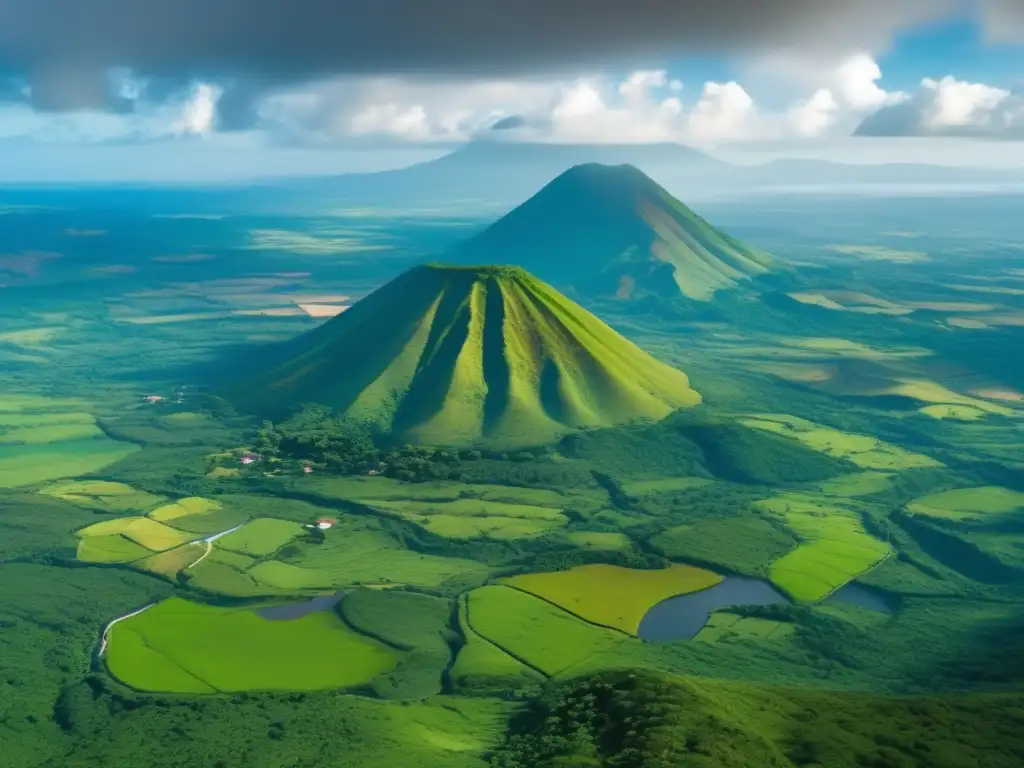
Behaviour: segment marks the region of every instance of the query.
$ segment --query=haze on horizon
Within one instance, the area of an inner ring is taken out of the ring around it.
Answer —
[[[792,0],[705,3],[656,0],[508,4],[445,0],[428,4],[386,0],[367,6],[350,2],[251,0],[100,0],[86,8],[72,0],[0,4],[0,156],[2,181],[202,181],[369,171],[406,166],[447,153],[471,140],[589,144],[682,143],[728,161],[753,165],[781,157],[816,158],[852,163],[908,162],[1024,169],[1024,97],[1016,74],[1024,70],[1024,7],[1013,0],[878,0],[842,4]]]

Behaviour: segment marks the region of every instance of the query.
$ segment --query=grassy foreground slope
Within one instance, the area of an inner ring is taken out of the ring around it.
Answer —
[[[757,688],[702,680],[691,681],[644,671],[621,671],[577,679],[550,690],[514,719],[504,744],[491,761],[494,768],[555,768],[559,766],[634,766],[638,768],[681,766],[792,768],[796,766],[942,768],[985,765],[991,768],[1017,766],[1023,758],[1021,695],[983,695],[910,699]]]
[[[584,292],[626,299],[643,294],[680,295],[702,300],[745,279],[768,272],[773,261],[769,255],[748,246],[712,226],[635,167],[586,164],[569,169],[516,209],[454,251],[454,258],[461,263],[517,263],[556,285],[570,285]]]
[[[685,374],[656,360],[589,313],[521,269],[506,267],[472,267],[420,266],[405,273],[340,316],[291,343],[278,363],[228,389],[227,397],[245,409],[273,416],[302,403],[323,403],[357,420],[372,423],[400,440],[427,445],[533,445],[549,442],[572,430],[609,426],[641,419],[661,419],[675,409],[700,403]]]

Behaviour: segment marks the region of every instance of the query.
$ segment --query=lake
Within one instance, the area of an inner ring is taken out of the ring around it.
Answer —
[[[270,620],[290,620],[297,619],[315,612],[332,610],[341,600],[346,592],[339,591],[333,594],[320,596],[311,600],[295,603],[273,606],[257,610],[256,613],[263,618]]]
[[[690,639],[697,635],[707,623],[713,611],[730,607],[787,604],[792,601],[766,581],[747,577],[729,576],[712,588],[667,599],[652,607],[642,619],[638,629],[638,637],[647,642],[667,642]],[[886,597],[878,592],[850,582],[823,601],[848,604],[881,613],[892,614],[895,610]]]
[[[642,640],[652,642],[666,642],[692,638],[704,627],[713,611],[724,607],[756,605],[767,605],[790,602],[783,594],[763,580],[737,576],[728,576],[723,581],[711,588],[667,599],[652,607],[641,620],[637,634]]]
[[[895,612],[895,607],[891,599],[880,592],[855,583],[849,583],[831,595],[825,602],[845,603],[880,613],[891,614]]]

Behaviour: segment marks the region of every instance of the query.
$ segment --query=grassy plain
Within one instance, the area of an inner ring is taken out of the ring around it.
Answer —
[[[218,539],[217,546],[224,549],[258,557],[269,556],[304,532],[302,526],[295,522],[270,518],[257,518],[247,523],[241,528]]]
[[[204,543],[190,543],[162,552],[158,553],[136,563],[136,567],[167,578],[173,578],[205,554],[208,546]]]
[[[950,490],[919,497],[907,505],[908,512],[935,518],[956,521],[990,522],[1003,516],[1024,511],[1024,493],[1001,487],[988,486]]]
[[[522,663],[494,644],[480,636],[470,625],[468,619],[468,596],[464,594],[458,597],[458,625],[463,642],[449,671],[449,676],[456,690],[461,692],[482,694],[501,695],[509,691],[519,692],[524,689],[536,689],[544,682],[544,676],[536,670]]]
[[[200,497],[188,497],[179,499],[172,503],[160,507],[151,511],[148,516],[154,520],[165,523],[176,521],[180,518],[193,515],[202,515],[220,509],[221,505],[217,501]]]
[[[781,639],[794,632],[794,626],[790,623],[755,617],[746,617],[722,611],[712,613],[707,624],[693,639],[697,642],[715,643],[723,641],[730,642],[738,640],[758,643],[772,639]]]
[[[193,539],[190,535],[145,517],[124,517],[97,523],[78,531],[78,536],[84,538],[115,535],[124,537],[152,551],[162,551],[176,547]]]
[[[843,497],[853,498],[881,493],[891,489],[892,485],[890,481],[893,475],[888,473],[868,471],[839,476],[823,482],[819,485],[823,493]]]
[[[357,500],[383,512],[389,513],[410,521],[437,535],[455,539],[483,536],[499,539],[513,539],[533,537],[565,525],[568,519],[555,508],[485,500],[460,498],[452,501],[443,502],[419,501]]]
[[[29,445],[0,445],[0,488],[11,488],[32,485],[62,478],[74,477],[101,470],[138,451],[138,446],[102,438]]]
[[[631,546],[631,540],[625,534],[617,532],[574,531],[567,534],[567,538],[572,544],[585,549],[612,551],[625,549]]]
[[[822,599],[857,576],[871,569],[891,553],[890,545],[868,534],[857,513],[822,496],[791,493],[758,502],[756,506],[781,520],[802,542],[798,547],[772,563],[769,570],[771,581],[796,599],[804,601],[816,601]]]
[[[163,496],[149,493],[122,483],[96,480],[82,480],[61,483],[42,488],[38,493],[74,503],[88,508],[110,512],[141,512],[151,508],[165,500]]]
[[[782,415],[760,414],[740,419],[746,426],[771,432],[797,440],[812,449],[834,457],[846,459],[864,470],[893,471],[941,466],[941,462],[928,456],[910,451],[868,435],[854,434],[822,426],[798,417]]]
[[[492,585],[479,588],[470,593],[467,600],[468,625],[478,634],[516,659],[549,676],[567,672],[570,668],[593,655],[627,640],[623,634],[587,623],[545,601],[510,587]]]
[[[721,582],[723,576],[703,569],[677,564],[658,570],[637,570],[610,565],[595,564],[576,567],[568,571],[526,574],[502,579],[501,583],[540,597],[591,623],[612,628],[635,635],[641,619],[652,606],[670,597],[705,589]]]
[[[110,633],[106,661],[111,672],[125,684],[141,690],[183,693],[231,692],[253,690],[312,690],[349,687],[366,683],[395,665],[398,655],[380,643],[352,632],[331,612],[315,612],[294,620],[270,621],[248,609],[219,608],[172,598],[114,626]]]
[[[127,563],[142,559],[152,554],[152,551],[119,534],[95,535],[81,538],[77,547],[77,559],[86,563]]]

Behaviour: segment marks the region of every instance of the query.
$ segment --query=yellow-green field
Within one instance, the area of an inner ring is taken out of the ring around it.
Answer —
[[[914,453],[871,436],[849,433],[823,426],[795,416],[775,414],[751,414],[739,420],[746,426],[767,431],[797,440],[812,449],[837,458],[846,459],[865,470],[899,470],[942,466],[941,462],[922,454]]]
[[[611,532],[575,531],[568,534],[567,538],[573,544],[582,548],[600,550],[618,550],[627,548],[632,545],[630,540],[624,533]]]
[[[932,418],[937,420],[976,421],[984,418],[985,414],[984,410],[968,405],[949,405],[942,404],[938,405],[932,405],[921,408],[919,412]]]
[[[902,249],[894,249],[889,247],[877,245],[864,245],[843,244],[826,246],[830,250],[837,253],[871,261],[887,261],[902,264],[915,263],[929,260],[928,254],[922,251],[914,251]]]
[[[118,442],[104,438],[30,445],[0,445],[0,488],[9,488],[33,485],[58,479],[74,477],[98,471],[117,462],[140,449],[136,445]]]
[[[670,597],[706,589],[722,581],[723,577],[710,571],[690,566],[676,564],[664,569],[654,570],[636,570],[611,565],[595,564],[576,567],[567,571],[527,574],[501,579],[502,583],[542,598],[590,622],[635,635],[642,618],[652,606]]]
[[[537,536],[547,531],[564,526],[568,520],[556,509],[551,507],[500,502],[477,499],[460,498],[455,500],[438,502],[409,500],[399,501],[358,499],[357,501],[373,508],[413,522],[431,532],[449,538],[471,538],[484,535],[499,539],[513,539]]]
[[[0,394],[0,489],[33,485],[63,478],[70,478],[98,471],[139,450],[138,446],[109,439],[97,428],[94,417],[87,412],[88,406],[84,401],[24,394]]]
[[[38,493],[80,505],[112,512],[127,511],[143,512],[164,501],[165,497],[149,493],[118,482],[91,480],[65,482],[45,487]]]
[[[145,517],[136,517],[132,516],[100,522],[78,531],[77,535],[84,540],[94,537],[121,536],[153,552],[163,551],[186,543],[195,537]]]
[[[920,497],[906,506],[909,513],[931,517],[959,521],[985,521],[995,517],[1016,513],[1024,513],[1024,493],[1001,487],[991,486],[950,490]]]
[[[83,562],[92,563],[127,563],[136,561],[151,555],[150,550],[125,537],[118,534],[88,536],[80,539],[77,548],[77,559]]]
[[[42,327],[30,329],[0,333],[0,342],[5,342],[19,346],[32,348],[44,345],[55,338],[65,329],[61,327]]]
[[[624,489],[628,495],[640,495],[679,492],[701,488],[713,484],[714,481],[705,478],[695,477],[680,477],[676,478],[666,478],[655,480],[637,481],[624,484]]]
[[[589,624],[543,600],[511,587],[492,585],[473,590],[468,597],[468,621],[473,631],[513,657],[549,676],[565,673],[576,665],[603,651],[629,640],[622,633]]]
[[[217,540],[217,547],[259,557],[270,555],[304,532],[302,526],[296,522],[267,518],[258,518],[247,523],[241,528]]]
[[[233,692],[251,690],[311,690],[345,688],[366,683],[397,665],[399,654],[373,639],[353,632],[333,611],[315,612],[294,620],[273,621],[262,618],[252,609],[217,607],[171,598],[115,625],[109,634],[106,662],[112,674],[130,687],[153,692],[194,693]]]
[[[104,433],[93,423],[73,423],[57,424],[23,427],[0,432],[0,444],[11,444],[34,445],[56,443],[67,441],[84,440],[102,437]]]
[[[876,566],[890,554],[889,544],[879,540],[867,533],[857,513],[831,497],[807,493],[787,493],[755,503],[757,508],[781,520],[803,542],[795,549],[772,563],[769,569],[771,581],[795,599],[810,602],[821,600],[856,577]]]
[[[793,633],[794,627],[790,623],[752,617],[742,617],[736,614],[725,612],[716,612],[711,614],[708,623],[693,639],[698,642],[715,643],[721,641],[747,640],[757,642],[781,639]]]
[[[953,418],[971,418],[971,414],[979,412],[1011,417],[1016,415],[1016,411],[1008,407],[957,393],[933,381],[925,379],[902,379],[890,386],[871,390],[861,393],[869,395],[892,395],[906,397],[934,405],[942,408],[931,412],[922,411],[934,416],[955,407],[962,409],[953,412],[959,414]],[[973,418],[980,418],[976,414]]]
[[[518,661],[510,655],[476,633],[468,623],[467,595],[462,595],[459,601],[458,615],[459,627],[465,641],[460,649],[449,675],[456,686],[479,690],[482,685],[488,685],[498,690],[539,685],[544,679],[541,674]]]
[[[133,564],[136,567],[167,578],[174,578],[180,572],[204,555],[208,546],[205,542],[193,542],[150,556]]]
[[[891,478],[894,476],[890,473],[876,472],[869,471],[837,476],[821,483],[822,492],[833,495],[850,498],[871,495],[892,489]]]
[[[169,522],[185,516],[205,514],[220,508],[219,502],[201,497],[188,497],[160,507],[149,513],[148,517],[159,522]]]

